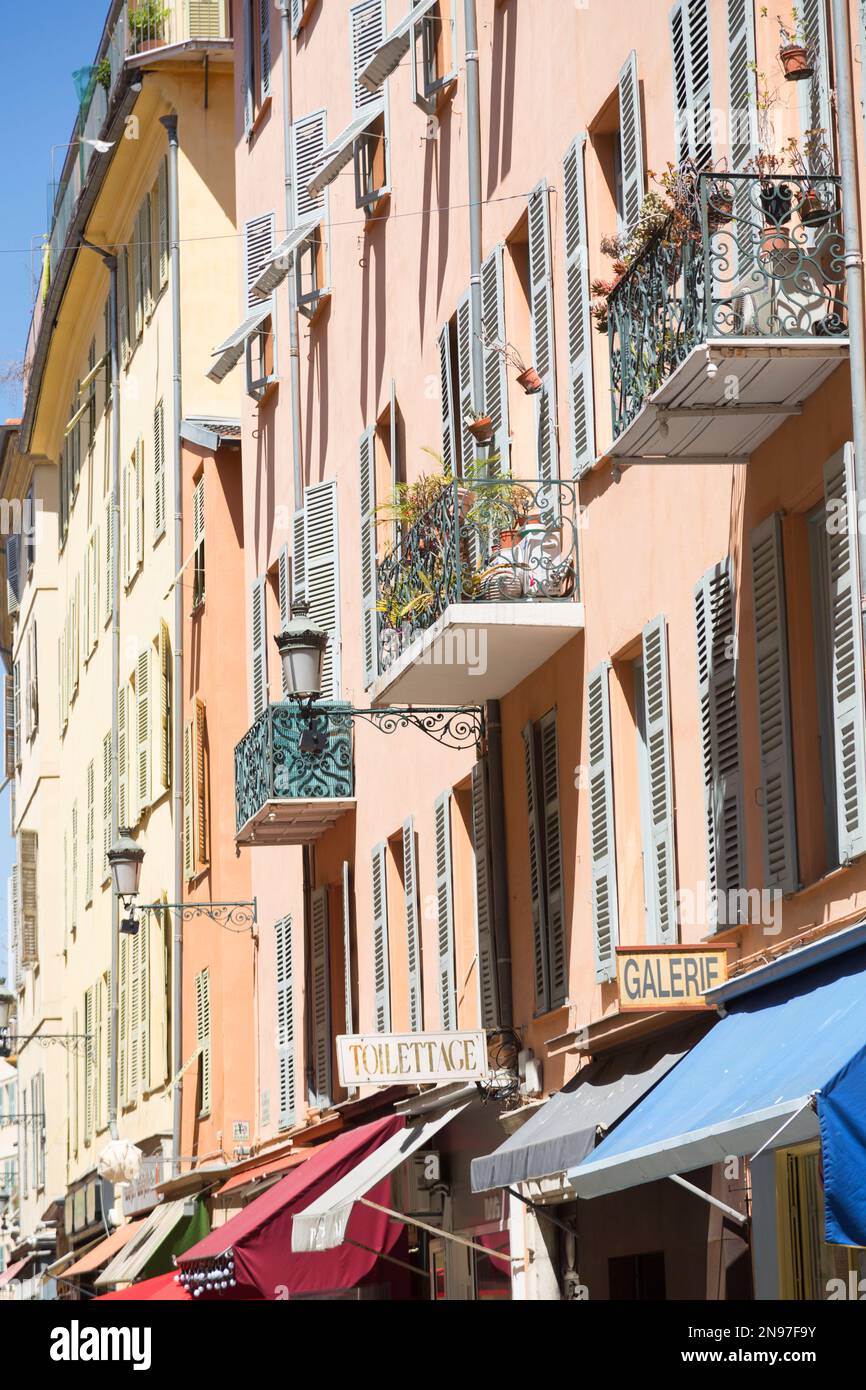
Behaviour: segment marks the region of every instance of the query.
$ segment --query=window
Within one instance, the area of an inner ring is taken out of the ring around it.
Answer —
[[[130,587],[143,563],[144,511],[144,442],[138,439],[124,467],[121,482],[121,552],[122,580],[126,588]]]
[[[37,867],[38,836],[35,831],[21,830],[18,835],[18,855],[17,859],[18,897],[17,907],[19,936],[18,945],[18,962],[24,966],[35,966],[39,959]]]
[[[312,317],[329,291],[330,276],[328,238],[329,216],[329,193],[327,188],[311,193],[310,184],[321,163],[326,144],[327,116],[323,109],[295,121],[292,128],[294,227],[306,231],[293,253],[298,310],[307,317]]]
[[[101,880],[103,885],[110,881],[110,869],[107,855],[111,844],[112,794],[112,752],[111,731],[104,735],[102,745],[102,813],[103,845]]]
[[[150,194],[151,222],[151,242],[153,249],[153,286],[155,299],[168,282],[169,257],[168,159],[165,155],[160,162],[157,179]]]
[[[95,763],[93,759],[87,764],[86,775],[86,854],[85,877],[85,904],[89,905],[93,901],[94,883],[95,821]]]
[[[589,675],[587,683],[588,693],[587,733],[592,897],[592,917],[596,980],[602,984],[615,978],[618,935],[618,907],[609,680],[610,662],[601,662]],[[537,868],[532,873],[537,879]]]
[[[405,924],[408,989],[408,1018],[410,1031],[420,1031],[423,1026],[423,995],[419,889],[417,859],[417,843],[413,817],[409,817],[402,827],[400,849],[398,861],[403,892]]]
[[[269,697],[268,668],[266,582],[264,576],[253,580],[251,593],[250,650],[251,713],[254,722],[268,705]]]
[[[634,708],[637,737],[639,791],[646,933],[647,942],[670,944],[677,940],[676,869],[675,861],[671,739],[666,621],[662,615],[643,629],[642,656],[632,664]]]
[[[345,134],[353,133],[356,122],[363,122],[353,138],[355,174],[356,207],[363,207],[367,216],[375,215],[379,203],[390,191],[390,164],[387,93],[379,87],[372,91],[361,79],[362,73],[380,47],[385,36],[385,10],[383,0],[364,0],[350,9],[350,34],[353,112],[356,119]],[[365,114],[369,115],[369,120],[364,121]]]
[[[36,620],[32,617],[25,634],[24,651],[24,686],[23,695],[25,710],[25,728],[28,739],[32,739],[37,732],[39,720],[38,649]]]
[[[375,216],[378,212],[378,205],[390,192],[390,165],[386,127],[386,115],[383,111],[370,124],[355,144],[355,184],[356,206],[364,209],[367,216]]]
[[[273,300],[255,288],[256,281],[270,261],[274,250],[274,213],[269,213],[247,221],[244,230],[244,278],[248,314],[256,316],[256,320],[244,337],[246,364],[247,393],[257,400],[261,400],[270,384],[276,379],[275,324]],[[269,310],[264,317],[259,317],[265,309]]]
[[[456,31],[454,9],[455,0],[434,0],[434,4],[425,6],[424,15],[415,26],[413,64],[413,92],[416,102],[429,112],[433,112],[441,95],[456,79]],[[424,0],[411,0],[416,9],[424,4]]]
[[[245,128],[248,138],[257,117],[270,96],[270,0],[244,0],[245,82]]]
[[[204,478],[203,473],[195,482],[193,492],[193,561],[194,569],[193,592],[193,610],[196,611],[203,606],[205,598],[205,530],[204,507]]]
[[[531,917],[533,927],[536,1010],[542,1014],[563,1003],[567,994],[567,976],[559,790],[557,719],[554,708],[536,722],[527,724],[523,731],[529,838]]]
[[[473,766],[471,778],[472,808],[472,839],[475,875],[475,903],[481,1024],[485,1028],[497,1028],[500,1022],[498,955],[494,933],[493,875],[490,854],[490,827],[488,773],[487,760],[485,756]]]
[[[209,984],[209,971],[205,969],[195,977],[196,1015],[196,1042],[199,1049],[199,1060],[198,1077],[199,1117],[203,1118],[209,1115],[211,1110],[211,1008]]]

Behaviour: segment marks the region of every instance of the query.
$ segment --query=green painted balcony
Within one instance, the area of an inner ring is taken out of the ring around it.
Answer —
[[[724,173],[698,176],[694,206],[669,219],[628,266],[607,297],[613,442],[608,456],[621,462],[745,460],[788,416],[799,414],[805,401],[848,355],[844,229],[839,179],[828,175]]]
[[[301,713],[295,704],[285,702],[268,704],[235,748],[236,842],[240,844],[304,845],[315,841],[355,806],[352,723],[347,704],[321,702],[313,707],[316,727],[326,735],[323,751],[306,750],[303,735],[309,723],[306,712]]]

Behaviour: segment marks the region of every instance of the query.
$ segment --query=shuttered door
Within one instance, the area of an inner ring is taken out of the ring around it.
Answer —
[[[442,422],[442,450],[443,472],[449,477],[455,475],[457,463],[457,447],[450,328],[446,323],[440,330],[438,341],[440,374],[440,391]]]
[[[504,281],[504,245],[498,245],[483,262],[481,267],[483,336],[485,344],[483,356],[484,368],[484,409],[491,419],[494,431],[494,447],[500,458],[494,471],[510,473],[510,454],[507,365],[504,356],[487,344],[493,341],[503,345],[506,339]]]
[[[328,888],[321,887],[313,890],[311,905],[311,960],[313,1007],[313,1062],[315,1105],[321,1109],[331,1104],[331,1014]]]
[[[623,207],[622,232],[627,236],[636,224],[644,197],[645,185],[640,95],[636,52],[632,50],[619,75],[618,89],[619,94],[620,143],[622,182],[622,203]]]
[[[251,596],[251,620],[250,624],[251,644],[250,670],[251,674],[251,708],[253,720],[257,719],[267,706],[268,700],[266,605],[265,578],[259,577],[253,581]]]
[[[543,801],[544,866],[547,927],[547,942],[549,994],[549,1007],[554,1007],[564,1001],[567,991],[567,971],[562,850],[558,768],[558,743],[556,709],[548,712],[539,722],[539,741],[541,764],[541,789]]]
[[[325,652],[322,671],[322,698],[326,700],[338,699],[341,686],[340,659],[341,640],[340,629],[338,533],[336,482],[326,482],[307,488],[305,496],[305,568],[306,594],[313,620],[330,634],[330,641]]]
[[[421,969],[420,915],[416,841],[413,817],[410,817],[402,826],[403,879],[407,941],[409,1024],[411,1031],[420,1031],[423,1026],[423,1003]]]
[[[436,800],[434,807],[436,906],[437,918],[438,963],[441,1027],[445,1030],[457,1028],[457,1010],[453,878],[451,824],[451,794],[447,791]]]
[[[712,163],[710,36],[708,0],[679,0],[670,14],[673,67],[676,152],[678,163],[690,157],[701,170]]]
[[[85,880],[85,903],[92,903],[94,888],[95,819],[95,765],[93,759],[87,764],[86,777],[86,857]]]
[[[840,862],[845,863],[866,851],[866,756],[864,752],[864,678],[858,562],[858,500],[856,495],[853,445],[848,444],[824,466],[824,481],[828,518],[826,530],[832,658],[832,714],[834,727],[838,837]]]
[[[591,866],[592,880],[592,915],[596,978],[598,982],[613,980],[616,970],[615,952],[618,941],[618,907],[609,688],[609,662],[603,662],[590,673],[588,680],[588,718],[587,722]]]
[[[118,996],[119,1018],[118,1063],[118,1080],[121,1105],[126,1105],[129,1100],[129,1042],[130,1020],[129,1016],[130,994],[130,944],[133,938],[124,934],[119,939],[119,992]]]
[[[275,926],[277,1055],[279,1071],[279,1129],[285,1129],[295,1124],[296,1104],[294,1037],[293,962],[292,955],[292,917],[286,916],[278,921]]]
[[[298,225],[317,213],[326,211],[328,194],[327,189],[314,196],[309,193],[309,184],[320,164],[326,144],[326,111],[318,110],[296,121],[292,129],[294,223]]]
[[[794,891],[798,880],[786,607],[780,514],[773,514],[751,532],[751,550],[754,612],[764,843],[764,886],[786,892]]]
[[[533,941],[534,978],[536,1010],[546,1010],[549,993],[546,904],[544,899],[543,878],[544,869],[542,823],[542,813],[539,801],[536,740],[534,726],[530,722],[523,728],[525,779],[527,802],[531,913]]]
[[[376,519],[375,430],[371,428],[362,433],[359,444],[359,471],[361,518],[361,580],[362,602],[362,637],[364,680],[366,688],[370,686],[379,673],[379,652],[376,569]]]
[[[171,784],[171,653],[169,631],[167,624],[161,619],[159,633],[158,668],[160,683],[160,780],[163,788],[168,789]]]
[[[389,1032],[391,1027],[390,978],[387,897],[386,862],[386,846],[382,841],[372,850],[371,872],[372,894],[372,932],[375,1029],[379,1032]]]
[[[644,720],[648,782],[648,802],[651,842],[649,847],[651,896],[648,906],[652,939],[663,944],[673,944],[678,938],[674,805],[673,791],[669,673],[666,621],[663,614],[648,624],[642,633]]]
[[[558,476],[558,447],[556,397],[555,356],[549,193],[547,182],[541,182],[529,197],[529,254],[531,289],[533,364],[542,382],[542,389],[536,396],[537,477],[547,479]]]
[[[84,1128],[85,1143],[90,1144],[95,1128],[95,1114],[96,1104],[94,1055],[92,1047],[87,1047],[84,1056],[85,1083],[84,1087],[85,1099]],[[85,990],[83,1015],[85,1034],[95,1038],[95,1003],[93,986]]]
[[[715,895],[734,895],[743,885],[742,795],[739,746],[739,715],[734,598],[729,559],[708,571],[695,590],[695,602],[702,752],[704,773],[710,907],[710,926],[717,923]]]
[[[196,1039],[200,1052],[200,1115],[204,1116],[210,1113],[211,1107],[211,1010],[209,992],[209,973],[206,969],[196,976]]]
[[[595,454],[595,444],[590,305],[584,161],[586,135],[581,135],[566,152],[563,165],[566,301],[569,365],[569,422],[572,456],[572,476],[578,478],[592,466]]]
[[[481,1026],[488,1030],[499,1025],[499,996],[493,913],[492,873],[490,857],[489,812],[489,800],[486,759],[476,763],[472,769],[472,822],[475,869],[475,897]]]

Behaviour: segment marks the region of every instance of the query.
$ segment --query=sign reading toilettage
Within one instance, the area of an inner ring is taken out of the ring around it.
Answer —
[[[339,1079],[342,1086],[373,1085],[482,1080],[488,1076],[487,1045],[485,1031],[462,1032],[350,1035],[340,1035],[336,1038]]]
[[[642,946],[617,948],[617,974],[619,989],[619,1006],[621,1011],[653,1011],[663,1009],[691,1009],[708,1007],[704,998],[706,991],[722,984],[727,978],[727,948],[709,944],[691,946]]]

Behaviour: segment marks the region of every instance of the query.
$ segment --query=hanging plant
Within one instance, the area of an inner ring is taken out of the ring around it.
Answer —
[[[525,363],[517,349],[509,342],[497,339],[482,322],[481,340],[487,350],[498,353],[515,370],[517,382],[528,396],[542,391],[543,382],[534,367]]]
[[[775,16],[779,29],[779,58],[786,81],[798,81],[809,80],[814,76],[816,47],[815,39],[805,28],[804,20],[797,7],[792,5],[789,21],[779,15]],[[767,8],[763,7],[761,13],[763,18],[768,16]]]

